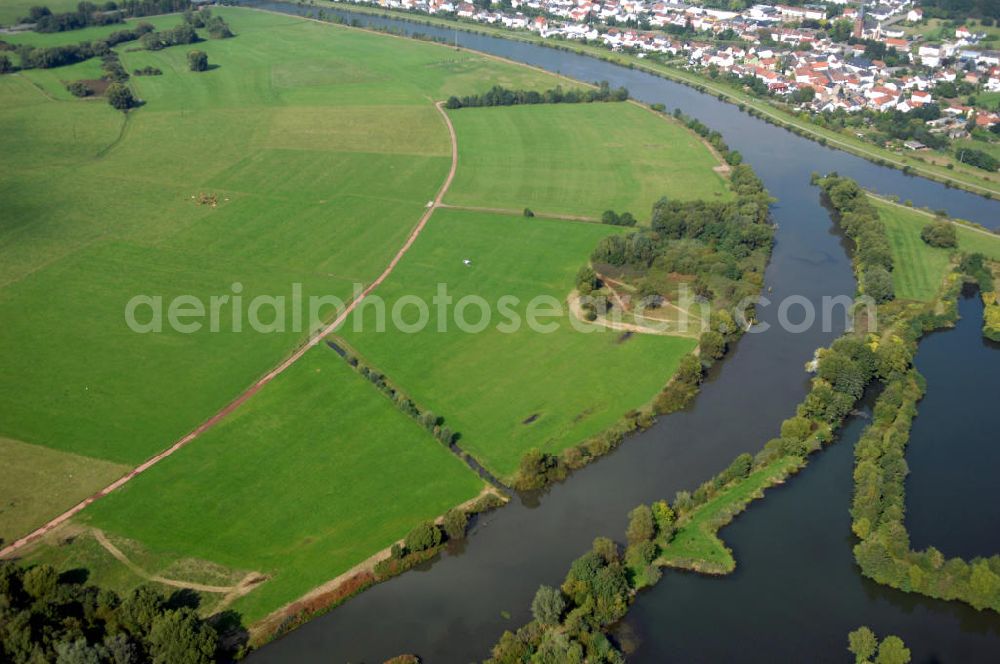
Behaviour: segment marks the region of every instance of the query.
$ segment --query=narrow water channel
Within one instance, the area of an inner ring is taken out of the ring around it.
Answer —
[[[778,327],[776,305],[758,310],[769,331],[745,336],[731,355],[714,370],[691,410],[663,418],[650,430],[632,438],[610,456],[578,472],[540,496],[527,496],[479,521],[460,551],[445,554],[425,569],[412,571],[375,587],[254,654],[253,662],[377,662],[401,653],[417,653],[428,663],[483,660],[501,633],[530,620],[529,601],[540,584],[558,585],[570,564],[600,534],[622,539],[626,513],[634,506],[693,488],[728,464],[737,453],[758,450],[805,394],[809,381],[802,365],[842,331],[843,322],[795,335]],[[631,618],[643,640],[636,657],[649,661],[748,661],[756,650],[761,660],[843,661],[846,631],[866,621],[879,631],[889,627],[908,640],[916,639],[914,662],[996,661],[1000,648],[1000,618],[952,605],[915,599],[863,582],[850,559],[849,501],[851,482],[851,437],[862,423],[854,422],[843,440],[819,457],[808,470],[725,531],[728,540],[745,531],[771,549],[736,550],[741,567],[731,579],[706,579],[671,573],[652,591],[639,596]],[[361,24],[417,32],[454,40],[460,45],[588,81],[603,80],[628,87],[635,99],[681,109],[721,132],[731,147],[741,151],[779,201],[772,211],[780,230],[765,282],[772,302],[797,294],[820,306],[823,297],[854,294],[855,284],[845,249],[809,180],[811,171],[839,171],[869,187],[993,227],[1000,226],[1000,204],[903,174],[824,147],[739,112],[737,108],[667,80],[586,57],[533,45],[359,14],[340,14]],[[741,593],[739,583],[754,570],[777,586],[757,586],[761,595]],[[312,11],[292,4],[249,0],[243,4],[296,14]],[[813,554],[824,549],[836,549],[836,560]],[[730,657],[715,656],[725,642],[731,644]],[[799,619],[807,606],[816,619]],[[727,611],[732,620],[716,620],[719,611]],[[677,638],[678,625],[690,636]],[[783,576],[794,565],[795,576]]]

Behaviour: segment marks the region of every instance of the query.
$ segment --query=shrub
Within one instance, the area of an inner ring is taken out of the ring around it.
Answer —
[[[459,540],[465,537],[466,530],[468,523],[468,515],[461,509],[455,508],[448,511],[445,515],[443,521],[443,529],[450,540]]]
[[[407,535],[405,539],[405,545],[408,551],[415,552],[424,551],[438,546],[441,542],[441,531],[433,524],[429,522],[425,522],[412,529]]]
[[[70,83],[66,86],[67,90],[76,97],[86,97],[92,95],[93,92],[89,86],[82,81],[75,81]]]
[[[194,72],[205,72],[208,68],[208,56],[204,51],[197,50],[188,52],[187,58],[189,69]]]
[[[118,110],[125,111],[135,106],[137,102],[130,88],[126,85],[122,83],[112,83],[106,90],[105,95],[110,105]]]
[[[934,247],[947,248],[953,248],[957,246],[957,232],[954,224],[944,221],[933,221],[922,228],[921,235],[922,240],[927,244]]]

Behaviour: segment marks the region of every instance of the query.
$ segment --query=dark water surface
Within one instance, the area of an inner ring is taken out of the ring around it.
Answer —
[[[1000,345],[985,339],[981,332],[984,306],[978,294],[967,293],[959,302],[961,321],[955,329],[933,333],[921,345],[915,365],[929,383],[921,404],[906,454],[911,473],[907,481],[907,525],[914,548],[920,549],[933,545],[947,555],[964,557],[989,556],[1000,551],[1000,406]]]
[[[772,326],[767,332],[747,335],[711,375],[691,410],[666,417],[613,453],[540,496],[525,497],[479,521],[461,551],[445,554],[426,569],[412,571],[375,587],[254,654],[252,662],[378,662],[401,653],[417,653],[429,663],[483,660],[504,629],[513,629],[530,619],[529,604],[539,584],[558,585],[569,566],[599,534],[623,539],[627,511],[639,503],[672,497],[677,490],[694,488],[743,451],[757,451],[804,396],[809,382],[802,365],[843,330],[843,321],[795,335],[780,328],[776,304],[759,308],[759,320]],[[814,460],[811,467],[724,531],[740,562],[734,576],[716,580],[669,572],[655,589],[639,596],[630,619],[643,639],[635,658],[645,661],[845,661],[845,633],[865,621],[878,631],[899,633],[913,649],[915,662],[1000,661],[1000,618],[955,605],[917,599],[867,583],[856,573],[850,554],[851,439],[864,422],[852,422],[845,439]],[[730,146],[740,151],[779,200],[772,211],[780,229],[766,280],[772,302],[797,294],[820,307],[823,296],[853,295],[855,283],[843,244],[809,180],[811,171],[839,171],[869,187],[993,227],[1000,225],[1000,204],[889,169],[822,146],[741,113],[737,108],[664,79],[586,57],[529,44],[359,14],[340,13],[365,25],[396,28],[455,40],[460,45],[588,81],[603,80],[626,87],[641,101],[680,108],[721,132]],[[252,0],[252,5],[293,14],[310,11],[291,4]],[[944,460],[964,472],[976,472],[965,457]]]

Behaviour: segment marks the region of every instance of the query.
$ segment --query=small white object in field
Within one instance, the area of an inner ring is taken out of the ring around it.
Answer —
[[[471,260],[469,259],[463,259],[463,263],[468,266],[469,265],[471,265]]]

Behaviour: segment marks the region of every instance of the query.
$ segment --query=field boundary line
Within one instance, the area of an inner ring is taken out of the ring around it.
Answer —
[[[450,119],[444,109],[443,102],[435,102],[435,107],[443,119],[450,136],[452,161],[448,175],[403,245],[380,275],[349,303],[345,308],[332,322],[310,338],[283,361],[208,419],[166,449],[150,458],[122,477],[25,536],[4,547],[0,552],[0,558],[10,556],[25,546],[39,539],[80,512],[95,501],[113,492],[158,463],[183,448],[231,414],[269,383],[281,374],[346,321],[355,308],[389,276],[414,243],[441,202],[452,182],[457,171],[458,157],[457,137]]]
[[[518,210],[495,207],[486,207],[450,204],[442,203],[438,207],[445,209],[449,209],[514,216],[523,216],[523,210]],[[580,215],[569,215],[554,213],[536,212],[532,210],[533,218],[581,222],[598,224],[603,223],[598,218]]]

